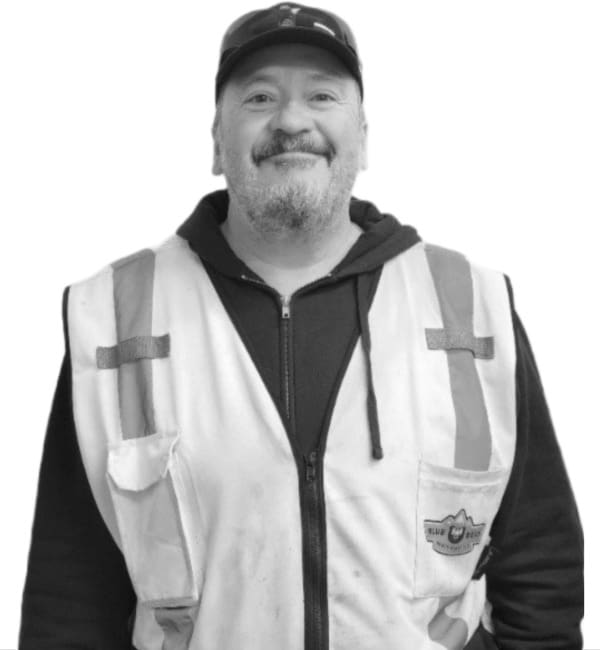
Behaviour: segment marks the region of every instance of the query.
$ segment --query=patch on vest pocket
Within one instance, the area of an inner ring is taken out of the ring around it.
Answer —
[[[427,542],[432,543],[433,549],[437,552],[444,555],[463,555],[472,551],[474,546],[481,542],[485,523],[475,524],[472,518],[466,514],[466,510],[462,509],[455,515],[449,515],[440,521],[424,519],[424,531]]]

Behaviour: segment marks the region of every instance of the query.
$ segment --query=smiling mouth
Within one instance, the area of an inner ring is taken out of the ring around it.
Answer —
[[[320,154],[316,154],[305,152],[285,152],[273,155],[268,158],[271,159],[290,159],[288,160],[297,159],[311,159],[320,156]]]
[[[276,154],[266,159],[266,161],[271,163],[278,167],[308,168],[314,166],[321,156],[320,154],[315,154],[304,152],[283,152],[285,153]]]

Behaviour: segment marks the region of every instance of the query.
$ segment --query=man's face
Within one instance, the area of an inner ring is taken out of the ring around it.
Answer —
[[[293,231],[311,233],[320,232],[327,228],[334,214],[348,204],[357,173],[366,166],[366,127],[357,83],[337,58],[321,48],[302,44],[286,44],[266,47],[252,54],[238,66],[224,86],[218,118],[213,131],[215,147],[213,173],[225,175],[230,194],[258,232],[278,234]]]

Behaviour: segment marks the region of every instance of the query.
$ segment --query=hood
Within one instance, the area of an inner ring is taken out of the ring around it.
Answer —
[[[393,215],[380,212],[373,203],[351,196],[350,209],[350,219],[364,231],[343,259],[332,272],[339,277],[364,273],[380,266],[386,261],[401,253],[421,240],[416,230],[411,226],[401,224]],[[208,194],[203,197],[187,220],[180,225],[176,232],[187,241],[198,256],[222,273],[231,277],[256,276],[234,253],[221,232],[220,225],[227,217],[229,195],[225,188]]]

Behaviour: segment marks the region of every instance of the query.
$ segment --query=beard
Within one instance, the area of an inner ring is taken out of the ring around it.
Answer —
[[[333,228],[340,211],[348,208],[352,188],[359,170],[359,157],[357,152],[351,151],[342,158],[333,152],[329,155],[323,155],[328,164],[329,172],[317,177],[312,173],[303,171],[302,167],[321,164],[321,160],[295,161],[291,164],[285,161],[276,165],[275,178],[268,181],[262,179],[259,166],[266,157],[253,157],[253,166],[244,165],[239,156],[224,156],[223,169],[231,201],[247,216],[248,221],[256,233],[267,239],[294,237],[315,238]]]
[[[325,230],[328,220],[327,216],[336,208],[331,199],[323,196],[324,192],[319,192],[305,184],[298,183],[279,185],[264,188],[262,192],[254,193],[250,201],[247,193],[245,208],[249,220],[254,230],[264,235],[274,236],[290,234],[316,234]]]

